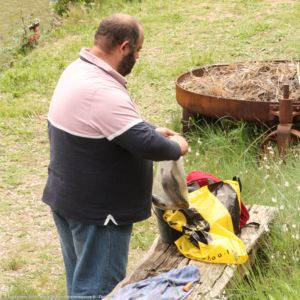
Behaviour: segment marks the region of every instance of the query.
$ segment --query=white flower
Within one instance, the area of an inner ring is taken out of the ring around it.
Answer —
[[[197,150],[196,155],[197,156],[199,156],[199,152]]]
[[[300,191],[300,185],[297,186],[298,191]]]
[[[277,199],[274,197],[272,197],[271,200],[273,203],[277,203]]]
[[[280,205],[279,209],[282,210],[284,209],[284,205]]]
[[[282,229],[283,232],[288,232],[288,228],[287,224],[283,224]]]
[[[188,149],[188,152],[192,152],[192,148],[190,146]]]
[[[292,228],[296,228],[297,227],[296,224],[292,224]]]
[[[287,181],[285,181],[284,185],[285,187],[289,187],[289,182]]]

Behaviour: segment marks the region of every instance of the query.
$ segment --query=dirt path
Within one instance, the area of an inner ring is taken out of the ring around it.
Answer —
[[[31,290],[41,294],[60,295],[64,293],[64,268],[58,239],[49,208],[40,200],[46,179],[48,160],[48,147],[46,117],[35,116],[29,119],[20,120],[19,128],[18,141],[6,136],[5,140],[11,140],[5,145],[1,144],[1,153],[3,150],[5,164],[1,166],[1,171],[5,169],[14,170],[12,177],[6,177],[4,171],[0,183],[0,255],[1,259],[0,266],[0,296],[7,294],[11,288],[12,293],[21,294],[30,294]],[[144,250],[137,248],[130,251],[128,271],[132,270],[137,261],[143,256]],[[8,121],[4,125],[8,128],[13,124]],[[12,127],[6,130],[7,135],[11,129],[16,134],[15,129]]]

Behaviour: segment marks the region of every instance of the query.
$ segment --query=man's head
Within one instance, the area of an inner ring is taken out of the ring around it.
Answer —
[[[130,73],[135,63],[139,56],[138,53],[142,47],[144,36],[143,28],[137,20],[130,15],[118,13],[120,14],[115,14],[104,19],[100,24],[95,36],[94,45],[102,50],[107,56],[113,56],[116,60],[116,68],[118,72],[124,76]]]

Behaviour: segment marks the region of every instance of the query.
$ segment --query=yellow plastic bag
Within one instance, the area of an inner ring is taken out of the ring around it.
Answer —
[[[201,188],[189,194],[189,200],[190,208],[183,210],[166,210],[163,216],[164,220],[174,229],[183,233],[181,237],[175,241],[178,250],[185,256],[191,259],[213,263],[236,264],[241,264],[246,262],[248,258],[247,252],[245,246],[235,233],[239,232],[239,224],[241,204],[240,195],[240,189],[237,181],[228,180],[221,182],[212,184]]]

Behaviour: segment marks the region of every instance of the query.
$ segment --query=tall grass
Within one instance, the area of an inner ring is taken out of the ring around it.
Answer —
[[[297,145],[289,150],[284,159],[279,156],[275,145],[269,145],[266,153],[261,151],[260,145],[266,128],[258,125],[240,122],[233,122],[229,120],[221,120],[209,123],[202,119],[202,124],[196,124],[192,133],[189,138],[190,142],[190,152],[185,160],[186,170],[204,170],[224,179],[230,179],[236,175],[240,177],[242,184],[242,199],[247,204],[255,204],[270,205],[278,208],[279,212],[267,232],[267,237],[260,245],[260,249],[256,255],[253,269],[249,273],[247,278],[234,288],[228,290],[226,295],[230,299],[295,299],[295,295],[300,295],[299,278],[299,247],[300,243],[299,226],[300,198],[299,200],[300,184],[299,171],[300,165],[299,158],[300,150]]]

